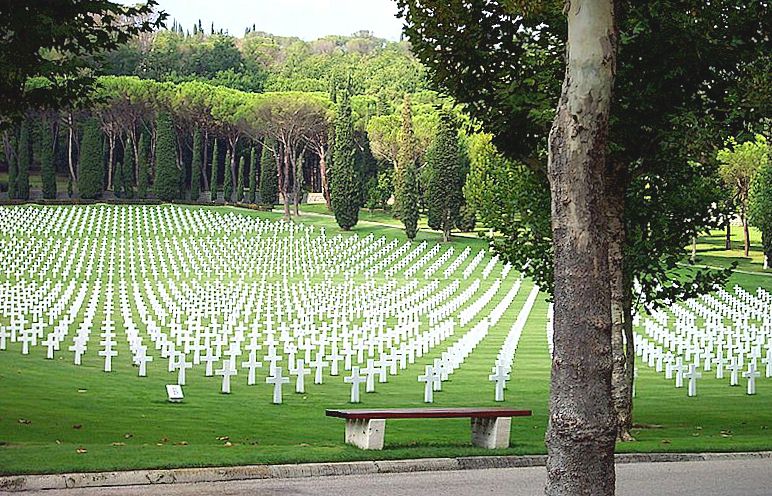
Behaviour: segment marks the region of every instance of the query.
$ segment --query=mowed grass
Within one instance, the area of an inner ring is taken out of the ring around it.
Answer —
[[[0,354],[0,472],[6,474],[201,466],[505,454],[533,454],[546,452],[543,441],[548,418],[549,358],[545,331],[548,305],[542,294],[531,312],[521,340],[504,404],[493,402],[493,384],[487,381],[490,366],[533,285],[526,280],[509,310],[436,396],[434,406],[508,406],[533,409],[533,417],[513,419],[510,449],[490,451],[471,447],[469,420],[388,420],[384,451],[362,451],[343,444],[343,420],[324,417],[325,408],[349,407],[349,387],[338,377],[316,386],[307,377],[305,394],[296,394],[286,386],[283,405],[271,405],[272,387],[264,383],[265,371],[258,372],[258,384],[248,387],[244,370],[232,380],[232,395],[220,394],[220,377],[204,378],[202,366],[189,371],[183,404],[166,403],[165,384],[176,383],[176,373],[167,373],[165,360],[157,360],[148,365],[148,377],[140,379],[128,360],[129,350],[118,326],[118,355],[109,374],[102,371],[103,361],[90,348],[81,367],[73,366],[70,352],[59,353],[56,361],[45,360],[44,347],[35,347],[29,356],[20,355],[18,342]],[[728,382],[707,378],[699,382],[697,398],[687,398],[685,389],[674,389],[673,384],[644,365],[640,367],[635,404],[636,442],[618,445],[619,452],[772,450],[772,380],[760,379],[757,396],[746,396],[744,387],[728,387]],[[376,387],[376,393],[362,395],[362,407],[422,407],[423,385],[415,380],[426,364],[466,331],[465,327],[399,375]],[[387,225],[363,223],[353,232],[403,238],[401,231]],[[739,274],[731,281],[754,291],[759,285],[772,290],[770,277]],[[300,221],[326,227],[330,235],[339,232],[329,217],[305,214]],[[471,324],[488,314],[517,278],[515,274]],[[471,245],[474,253],[486,245],[479,239],[456,238],[457,254],[464,245]],[[421,232],[418,240],[439,241],[437,233]],[[279,219],[280,214],[249,211],[243,214]],[[213,207],[228,212],[231,207]]]

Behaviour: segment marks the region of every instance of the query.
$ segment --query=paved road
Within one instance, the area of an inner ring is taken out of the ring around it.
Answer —
[[[306,495],[321,496],[372,496],[376,495],[425,496],[436,495],[449,496],[500,495],[534,496],[543,494],[544,467],[528,468],[477,470],[315,478],[243,481],[200,484],[184,484],[48,491],[33,493],[42,496],[82,496],[143,495],[185,496],[196,495],[216,496],[247,495],[270,496]],[[663,463],[638,463],[617,465],[618,496],[733,496],[772,496],[772,467],[769,459],[723,461]]]

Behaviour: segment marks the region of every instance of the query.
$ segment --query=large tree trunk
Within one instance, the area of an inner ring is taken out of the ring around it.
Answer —
[[[749,258],[750,252],[750,241],[749,226],[747,216],[744,212],[742,215],[743,234],[744,238],[744,256]]]
[[[282,154],[280,170],[281,172],[281,185],[280,190],[283,196],[284,216],[287,219],[291,218],[291,213],[289,203],[289,179],[290,181],[289,173],[290,151],[288,151],[288,147],[286,144],[282,146]]]
[[[208,130],[204,129],[203,138],[201,170],[201,178],[203,182],[203,191],[210,191],[209,186],[209,177],[208,177],[206,164],[208,164],[208,153],[209,143]]]
[[[77,180],[75,169],[73,153],[74,143],[74,120],[72,112],[69,112],[67,117],[68,129],[68,165],[71,179],[74,184]]]
[[[727,217],[725,229],[726,227],[725,242],[725,249],[727,250],[731,250],[732,248],[731,233],[731,219]]]
[[[617,424],[617,439],[621,441],[631,441],[632,413],[631,394],[632,384],[627,381],[627,370],[628,366],[625,348],[624,330],[625,326],[625,276],[624,247],[626,243],[626,233],[624,221],[624,205],[625,187],[621,169],[611,169],[611,176],[607,181],[606,210],[608,226],[608,244],[611,306],[611,339],[613,363],[612,370],[612,391]]]
[[[327,173],[326,152],[322,147],[317,152],[319,156],[320,162],[319,168],[320,168],[321,183],[321,187],[327,208],[331,210],[331,202],[330,198],[329,185],[327,177]]]
[[[107,190],[109,191],[113,189],[113,172],[114,166],[115,144],[115,135],[111,131],[108,135],[109,154],[108,157],[108,169]]]
[[[616,426],[611,389],[612,354],[611,349],[610,281],[608,271],[608,247],[604,201],[604,179],[608,124],[616,61],[617,33],[613,0],[576,0],[566,5],[568,21],[567,66],[560,100],[549,140],[549,173],[552,197],[552,224],[554,251],[554,352],[552,366],[549,422],[546,440],[548,450],[546,495],[612,495],[615,487],[614,453]]]

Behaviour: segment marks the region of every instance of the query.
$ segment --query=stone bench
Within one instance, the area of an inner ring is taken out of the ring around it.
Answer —
[[[489,408],[482,408],[414,408],[367,410],[363,409],[351,410],[326,410],[326,416],[346,419],[345,442],[363,449],[378,450],[383,449],[386,419],[443,418],[471,418],[472,445],[490,449],[509,447],[511,417],[532,416],[532,411],[493,407]]]

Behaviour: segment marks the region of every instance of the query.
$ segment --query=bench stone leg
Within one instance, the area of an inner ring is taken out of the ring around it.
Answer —
[[[346,420],[345,435],[345,442],[363,449],[370,450],[382,450],[384,443],[385,419],[352,419]]]
[[[474,446],[490,449],[503,448],[509,448],[511,417],[487,418],[471,417],[472,442]]]

